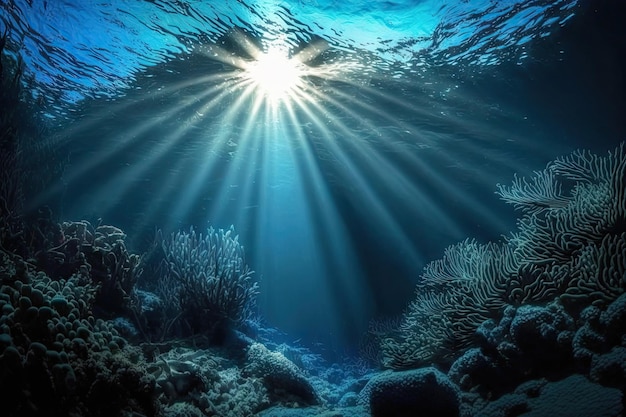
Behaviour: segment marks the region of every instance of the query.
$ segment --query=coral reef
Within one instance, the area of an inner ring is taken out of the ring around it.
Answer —
[[[56,416],[77,415],[102,416],[118,414],[124,410],[137,412],[146,415],[155,415],[158,409],[153,393],[156,381],[144,371],[146,364],[141,353],[126,342],[111,325],[93,316],[92,309],[97,290],[95,286],[85,285],[76,275],[67,279],[53,280],[42,272],[26,271],[20,278],[3,276],[3,284],[0,290],[0,304],[2,311],[0,322],[0,389],[3,393],[3,415],[19,415],[23,416],[52,415]],[[14,262],[4,256],[2,271],[12,271],[16,269]]]
[[[480,244],[469,239],[447,249],[442,259],[431,263],[427,266],[416,288],[416,295],[396,333],[382,340],[383,365],[395,369],[414,368],[432,361],[448,363],[476,344],[475,332],[484,321],[501,317],[507,305],[517,306],[534,303],[546,303],[558,299],[575,318],[586,305],[606,306],[622,294],[626,288],[626,146],[622,144],[603,158],[586,151],[578,151],[549,163],[545,170],[539,172],[530,180],[515,178],[511,188],[498,185],[498,192],[503,199],[524,212],[518,222],[518,230],[501,243]]]
[[[482,324],[477,331],[478,344],[480,347],[469,349],[452,364],[448,373],[451,379],[464,390],[479,393],[484,397],[496,398],[514,388],[521,383],[534,377],[549,377],[554,378],[563,377],[576,369],[572,348],[575,326],[573,319],[563,309],[560,305],[554,303],[544,307],[535,306],[507,307],[501,320],[497,323],[493,320],[489,320]]]
[[[260,379],[244,377],[236,362],[223,358],[219,352],[211,349],[200,350],[178,347],[158,356],[151,370],[152,374],[156,376],[159,396],[165,407],[166,413],[172,413],[182,404],[187,404],[187,408],[197,410],[198,415],[243,417],[252,415],[268,407],[270,403],[267,390]]]
[[[24,242],[27,259],[4,249],[0,251],[0,305],[2,312],[0,335],[0,388],[11,396],[3,411],[7,415],[73,415],[161,415],[250,416],[277,404],[290,409],[324,402],[306,372],[279,351],[284,352],[316,375],[315,385],[324,391],[324,397],[335,403],[341,399],[332,392],[355,393],[365,382],[344,384],[339,392],[335,387],[350,378],[342,369],[330,368],[310,351],[268,341],[277,331],[264,328],[248,319],[257,287],[243,259],[243,249],[231,232],[215,232],[208,239],[220,238],[223,247],[204,239],[214,252],[200,252],[193,260],[204,264],[177,264],[188,269],[167,269],[195,280],[209,272],[211,281],[199,286],[209,291],[197,293],[181,284],[179,296],[197,296],[192,308],[182,311],[185,323],[196,338],[153,342],[143,334],[142,324],[162,319],[168,302],[183,306],[190,305],[163,292],[164,299],[153,293],[134,288],[143,268],[140,257],[126,251],[124,232],[112,226],[93,226],[87,221],[55,223],[50,209],[42,208],[27,229],[31,232],[28,244]],[[210,320],[233,322],[252,334],[260,334],[278,351],[272,351],[233,328],[224,334],[219,344],[215,345],[215,324]],[[170,259],[192,259],[183,246],[179,253],[169,252]],[[202,328],[189,326],[192,319],[206,322]],[[197,347],[209,338],[208,350]],[[127,339],[141,344],[141,350]]]
[[[555,160],[528,179],[515,177],[510,187],[498,185],[498,195],[521,212],[517,230],[502,242],[484,244],[468,239],[448,248],[441,259],[426,265],[413,300],[402,320],[373,323],[363,344],[363,358],[332,365],[305,348],[278,341],[283,335],[252,320],[258,288],[233,227],[197,233],[193,228],[159,239],[151,260],[128,251],[125,233],[117,227],[80,221],[58,223],[47,206],[25,216],[22,209],[25,169],[22,159],[28,142],[16,123],[21,71],[17,61],[11,73],[0,67],[2,113],[0,117],[0,382],[3,416],[255,416],[364,416],[436,415],[443,416],[583,415],[616,416],[624,413],[626,382],[626,145],[602,157],[583,150]],[[6,45],[6,33],[0,39],[0,53]],[[394,370],[373,372],[381,364]]]

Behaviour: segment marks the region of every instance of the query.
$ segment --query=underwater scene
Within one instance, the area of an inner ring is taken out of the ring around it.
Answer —
[[[605,417],[626,416],[626,3],[622,0],[390,0],[386,1],[284,0],[2,0],[0,10],[0,416],[325,417],[493,417]]]

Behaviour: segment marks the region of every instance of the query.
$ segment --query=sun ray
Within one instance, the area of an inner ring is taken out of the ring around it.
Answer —
[[[184,111],[196,105],[199,100],[209,97],[208,104],[204,106],[207,110],[226,96],[227,92],[224,87],[214,86],[204,91],[199,95],[195,95],[177,102],[176,106],[172,106],[164,113],[146,120],[130,129],[123,132],[123,136],[112,138],[97,156],[93,158],[84,159],[82,163],[75,166],[71,166],[69,171],[65,174],[64,182],[50,188],[42,193],[33,200],[33,206],[37,205],[55,195],[61,193],[66,183],[75,182],[95,171],[100,167],[124,154],[128,148],[135,144],[150,132],[171,120]],[[137,165],[131,174],[131,179],[148,169],[156,163],[157,157],[162,155],[177,144],[177,139],[187,133],[187,129],[183,127],[178,129],[171,139],[174,140],[163,141],[151,150],[152,158],[146,158]],[[124,171],[117,174],[118,179],[110,178],[114,183],[123,184],[122,178],[126,177],[129,173]],[[65,134],[77,135],[84,131],[90,124],[86,124],[74,131]],[[117,195],[121,196],[124,189],[120,188],[114,188]],[[106,199],[108,204],[114,204],[117,199]],[[202,107],[200,112],[195,111],[194,114],[204,114]],[[133,103],[136,107],[142,103]]]
[[[326,139],[324,144],[332,150],[332,154],[338,159],[340,166],[344,167],[344,172],[347,183],[353,184],[356,191],[359,197],[364,199],[365,203],[364,207],[368,207],[368,211],[385,226],[385,228],[392,231],[394,236],[397,236],[401,242],[400,247],[407,248],[412,247],[410,238],[404,234],[404,228],[393,217],[389,210],[382,204],[383,199],[378,198],[371,186],[357,167],[354,162],[339,146],[335,133],[331,132],[330,128],[323,122],[307,107],[308,112],[306,118],[310,118]],[[354,142],[355,136],[345,125],[335,120],[333,124],[333,129],[338,129],[338,132],[342,133],[346,139],[343,143],[349,144]],[[362,147],[354,146],[354,150],[358,151],[362,151]],[[416,254],[410,255],[417,260],[421,258]],[[380,175],[387,175],[383,169]],[[376,164],[372,164],[368,167],[375,168]],[[321,107],[316,107],[319,111]],[[312,104],[316,106],[320,105]]]
[[[397,170],[398,159],[407,161],[407,165],[414,167],[423,179],[423,184],[436,184],[440,190],[444,190],[443,195],[454,196],[461,206],[466,207],[476,213],[477,220],[481,219],[486,223],[490,222],[504,230],[504,222],[498,220],[498,214],[487,208],[486,204],[476,200],[457,185],[445,180],[440,168],[435,169],[416,155],[411,155],[393,148],[396,161],[392,163],[383,158],[381,153],[371,148],[364,142],[362,137],[357,137],[340,121],[335,121],[334,127],[349,139],[346,145],[353,149],[354,154],[360,155],[360,159],[368,160],[367,166],[379,172],[377,177],[387,183],[386,189],[394,190],[394,195],[403,196],[408,200],[419,202],[420,212],[428,213],[431,219],[436,218],[438,224],[446,225],[449,234],[461,237],[462,233],[459,227],[452,224],[448,215],[440,211],[435,204],[415,183],[414,179],[408,178],[406,174]],[[353,119],[357,120],[359,112],[329,98],[330,101]],[[459,159],[441,152],[437,157],[442,160],[436,165],[442,167],[454,163]],[[368,130],[375,131],[379,128],[365,119],[364,124]],[[413,126],[402,124],[400,128],[414,130]],[[310,101],[314,106],[321,101]],[[393,145],[383,140],[382,145]],[[354,102],[354,107],[359,108],[358,103]],[[388,115],[390,121],[394,120]]]
[[[293,46],[278,35],[272,40],[254,41],[243,31],[235,31],[221,43],[196,47],[192,56],[201,63],[190,68],[191,77],[155,79],[139,102],[121,100],[114,113],[140,113],[121,136],[109,138],[99,155],[75,166],[66,178],[72,183],[140,147],[141,142],[150,149],[127,166],[105,174],[100,189],[93,195],[102,211],[110,212],[129,199],[152,169],[159,184],[144,184],[157,190],[153,199],[139,202],[143,216],[132,226],[141,228],[154,223],[169,231],[203,221],[225,228],[232,224],[252,238],[249,251],[264,278],[265,308],[279,319],[298,307],[298,291],[315,291],[331,332],[342,333],[338,316],[358,328],[363,308],[375,298],[359,280],[368,273],[359,262],[362,255],[358,240],[361,233],[367,233],[401,262],[412,266],[423,265],[430,249],[420,233],[426,221],[436,224],[436,233],[456,239],[463,236],[463,225],[440,206],[454,196],[456,204],[469,208],[483,222],[495,216],[484,202],[476,201],[460,184],[441,174],[446,169],[467,170],[451,152],[441,152],[446,146],[444,127],[461,130],[468,127],[462,118],[438,113],[437,106],[427,106],[431,99],[421,96],[409,101],[398,93],[406,86],[375,78],[362,57],[334,50],[325,40],[313,40],[307,45]],[[141,105],[163,103],[154,114],[140,114]],[[354,223],[366,218],[372,225],[371,230],[354,230]],[[88,132],[95,120],[87,120],[72,133]],[[280,299],[286,290],[297,294],[289,300]],[[466,151],[473,156],[477,150],[465,142]],[[356,220],[345,218],[348,211]]]

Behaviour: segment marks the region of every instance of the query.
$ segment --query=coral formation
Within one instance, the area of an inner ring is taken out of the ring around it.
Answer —
[[[573,319],[558,304],[554,303],[545,307],[533,306],[507,307],[501,320],[497,323],[493,320],[488,320],[479,327],[477,334],[479,348],[469,349],[452,364],[448,374],[452,380],[465,390],[479,393],[485,397],[496,398],[514,388],[519,384],[533,377],[562,377],[574,367],[572,344],[575,327]]]
[[[622,415],[622,395],[617,389],[603,387],[590,381],[581,375],[573,375],[559,381],[551,382],[544,380],[535,380],[517,388],[514,393],[502,397],[479,410],[474,410],[466,416],[487,417],[501,417],[522,415],[526,417],[555,416],[569,417],[574,416],[588,416],[617,417]]]
[[[247,353],[246,364],[242,371],[243,374],[260,378],[264,381],[272,398],[290,402],[314,405],[319,403],[318,395],[310,383],[300,369],[279,352],[271,352],[263,345],[259,343],[254,343],[248,349]]]
[[[433,360],[442,362],[451,361],[465,350],[475,345],[475,331],[486,319],[499,319],[507,306],[549,302],[557,299],[576,317],[587,304],[606,306],[626,290],[626,146],[622,144],[603,158],[586,151],[578,151],[549,163],[545,170],[539,172],[530,180],[516,178],[510,188],[498,185],[498,192],[503,199],[524,212],[518,222],[518,230],[501,243],[480,244],[470,239],[447,249],[443,258],[427,266],[416,288],[416,298],[410,305],[397,334],[384,339],[381,344],[384,365],[394,369],[414,368]]]
[[[331,365],[305,348],[277,342],[277,332],[252,321],[258,287],[233,227],[197,233],[193,228],[159,238],[154,265],[126,248],[126,234],[117,227],[80,221],[57,223],[50,208],[42,207],[25,218],[22,208],[24,142],[15,122],[21,72],[18,67],[9,77],[0,67],[3,112],[0,116],[0,390],[3,396],[2,416],[112,416],[356,416],[437,415],[441,416],[584,415],[616,416],[623,414],[626,377],[626,146],[622,145],[604,157],[580,150],[554,161],[529,179],[515,177],[510,187],[498,185],[498,195],[521,212],[517,230],[500,243],[483,244],[469,239],[447,248],[442,258],[427,265],[416,289],[416,296],[401,321],[373,325],[363,347],[368,357]],[[370,366],[381,364],[395,369],[374,373]],[[0,38],[0,53],[6,44],[6,34]]]
[[[206,235],[196,233],[192,228],[189,233],[181,231],[162,241],[165,263],[159,278],[157,293],[165,303],[166,315],[179,323],[179,335],[185,336],[202,333],[218,337],[223,330],[232,323],[239,323],[252,315],[258,290],[258,284],[253,278],[253,272],[245,262],[244,251],[232,226],[228,230],[208,228]]]
[[[548,415],[559,417],[563,417],[575,415],[591,415],[599,417],[614,417],[621,416],[623,411],[622,394],[619,390],[612,388],[607,388],[589,381],[583,375],[573,375],[559,381],[547,383],[540,391],[538,396],[529,401],[530,412],[526,413],[527,417],[536,417]]]
[[[76,415],[103,416],[117,414],[124,410],[154,416],[158,407],[154,400],[154,379],[146,373],[142,354],[126,342],[109,323],[93,317],[92,310],[97,290],[95,286],[85,285],[76,275],[67,279],[53,280],[42,272],[27,271],[20,279],[7,279],[4,275],[0,295],[2,314],[0,321],[0,389],[3,393],[3,415]],[[4,257],[2,271],[15,270],[15,266],[8,257]]]
[[[194,408],[200,415],[244,417],[252,415],[268,407],[270,403],[267,390],[260,379],[244,377],[236,363],[221,357],[218,352],[210,350],[194,350],[182,347],[173,349],[159,356],[152,368],[151,373],[156,376],[160,400],[165,403],[166,412],[171,412],[182,404],[187,404],[187,408]]]

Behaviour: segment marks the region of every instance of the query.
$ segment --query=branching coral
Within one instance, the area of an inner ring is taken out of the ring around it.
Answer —
[[[443,259],[432,262],[426,267],[421,281],[416,288],[416,299],[411,303],[400,327],[400,338],[386,338],[382,343],[383,365],[394,368],[408,368],[433,359],[447,360],[452,358],[455,351],[471,346],[475,329],[484,321],[492,316],[505,305],[506,293],[513,291],[506,279],[515,272],[518,261],[509,246],[499,246],[494,244],[482,245],[472,240],[468,240],[447,248]]]
[[[188,327],[187,332],[193,334],[205,332],[212,333],[226,322],[240,322],[251,314],[256,299],[258,284],[253,278],[253,272],[245,262],[244,250],[232,226],[228,230],[209,228],[205,235],[196,233],[192,228],[188,233],[179,231],[163,242],[166,264],[160,279],[159,295],[163,298],[172,317],[180,318]]]
[[[606,235],[599,245],[591,244],[587,246],[576,260],[576,264],[571,276],[571,280],[562,298],[567,299],[582,299],[587,302],[591,301],[595,304],[607,303],[617,298],[623,292],[626,285],[626,278],[625,274],[626,268],[626,232],[619,235]]]
[[[432,360],[450,359],[472,345],[475,331],[486,319],[497,317],[507,304],[517,305],[549,301],[558,298],[571,304],[608,304],[626,290],[626,168],[626,148],[623,144],[603,158],[586,151],[578,151],[549,163],[545,170],[537,172],[530,180],[515,177],[511,188],[499,185],[497,193],[506,201],[522,211],[517,230],[499,244],[491,243],[484,245],[468,240],[447,248],[443,258],[427,265],[416,289],[416,298],[410,305],[399,328],[399,335],[382,341],[383,363],[392,368],[414,367]]]
[[[509,203],[514,205],[516,209],[519,209],[529,213],[535,213],[540,212],[546,209],[563,207],[567,205],[570,200],[563,193],[561,184],[557,181],[553,172],[549,171],[539,171],[529,180],[515,176],[511,187],[507,187],[500,184],[497,185],[498,191],[502,199]]]

